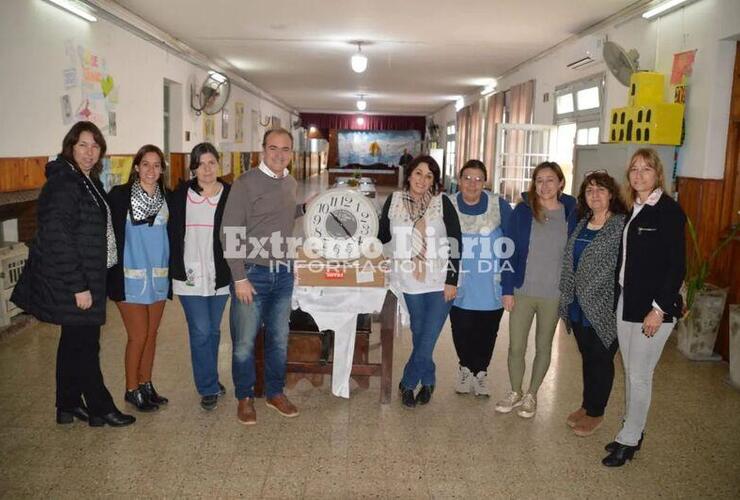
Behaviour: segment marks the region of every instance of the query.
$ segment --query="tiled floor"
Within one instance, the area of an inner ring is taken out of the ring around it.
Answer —
[[[737,498],[740,494],[740,393],[726,385],[727,364],[688,362],[677,352],[674,341],[669,341],[655,377],[653,404],[644,445],[634,461],[619,470],[602,467],[603,445],[612,439],[618,427],[623,400],[623,379],[620,364],[605,424],[590,438],[575,437],[563,421],[580,403],[580,359],[573,339],[560,332],[556,335],[551,368],[540,391],[538,413],[532,420],[494,413],[493,401],[508,389],[506,359],[508,324],[505,315],[489,376],[495,392],[491,401],[453,393],[456,359],[448,324],[435,351],[439,384],[430,405],[410,411],[402,408],[395,393],[391,405],[379,406],[377,380],[369,390],[354,390],[348,401],[330,395],[328,376],[320,389],[303,380],[288,393],[302,411],[298,419],[286,420],[257,401],[258,424],[252,428],[237,424],[230,373],[230,344],[225,313],[222,329],[220,372],[229,394],[211,414],[200,409],[193,385],[184,315],[178,301],[167,304],[159,338],[154,383],[172,402],[156,414],[137,414],[138,423],[125,429],[90,428],[81,423],[58,427],[54,422],[54,370],[58,328],[44,324],[0,340],[0,498],[192,497],[307,498],[594,498],[598,497]],[[101,350],[105,378],[122,410],[124,330],[116,307],[110,307]],[[394,378],[396,383],[411,346],[407,331],[396,339]],[[373,339],[372,355],[378,355],[377,339]]]

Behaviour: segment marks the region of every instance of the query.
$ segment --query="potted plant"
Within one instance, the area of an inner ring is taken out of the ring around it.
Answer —
[[[709,256],[705,257],[699,245],[696,231],[691,219],[687,217],[687,224],[693,251],[687,260],[687,270],[684,285],[686,314],[679,321],[677,327],[677,341],[679,351],[691,360],[720,360],[720,356],[714,353],[714,348],[727,297],[728,288],[719,288],[706,282],[712,263],[735,236],[740,226],[736,225],[731,228],[727,236],[722,239]]]
[[[731,385],[740,390],[740,304],[733,304],[729,306],[730,312],[729,318],[730,326],[730,331],[729,362],[730,366],[729,373],[729,380]]]

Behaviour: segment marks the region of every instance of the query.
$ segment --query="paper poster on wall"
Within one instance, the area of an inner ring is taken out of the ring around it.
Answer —
[[[235,105],[235,119],[234,123],[235,133],[235,143],[243,143],[244,139],[244,103],[236,102]]]
[[[673,103],[686,104],[686,96],[689,79],[693,71],[693,66],[695,59],[696,50],[692,50],[674,54],[674,58],[673,63],[670,82],[671,88],[671,92],[673,96]]]
[[[220,175],[223,176],[228,175],[232,173],[232,155],[230,151],[228,151],[229,145],[223,143],[220,145],[222,150],[221,159],[220,163],[221,171]]]
[[[105,159],[100,177],[100,179],[107,192],[114,186],[126,183],[127,182],[130,172],[133,160],[133,156],[112,156]]]
[[[68,125],[72,123],[73,116],[72,111],[70,96],[66,94],[60,97],[62,117],[62,121],[64,125]]]
[[[116,113],[114,112],[109,112],[108,115],[109,126],[108,127],[109,132],[108,136],[116,136],[117,134],[117,128]]]
[[[118,87],[113,76],[109,72],[104,58],[80,45],[76,46],[72,40],[65,40],[64,51],[68,66],[62,70],[62,87],[69,92],[62,96],[62,120],[65,125],[73,121],[86,120],[92,121],[105,133],[112,135],[117,134],[117,125],[115,121],[115,112],[119,99]]]
[[[260,129],[261,125],[260,123],[259,112],[256,110],[252,110],[251,115],[251,138],[252,136],[251,145],[251,149],[256,150],[260,148]]]
[[[78,76],[76,68],[73,67],[63,70],[64,89],[67,90],[78,86],[79,84]]]
[[[205,116],[203,120],[203,138],[204,142],[208,142],[213,143],[215,138],[215,120],[213,116]]]
[[[221,137],[223,139],[228,139],[229,123],[230,116],[228,111],[225,107],[222,111],[222,115]]]

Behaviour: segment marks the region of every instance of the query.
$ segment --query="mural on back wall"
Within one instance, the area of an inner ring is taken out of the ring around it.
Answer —
[[[417,130],[395,131],[362,131],[340,130],[338,134],[339,165],[355,164],[368,165],[379,163],[390,165],[397,165],[406,148],[412,156],[419,155],[421,148],[421,133]]]

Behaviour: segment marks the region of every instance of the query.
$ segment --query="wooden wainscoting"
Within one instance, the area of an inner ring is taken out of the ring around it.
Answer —
[[[170,153],[170,168],[169,183],[168,187],[172,189],[176,188],[180,182],[188,179],[190,177],[186,173],[188,166],[188,153]]]
[[[728,224],[724,222],[724,216],[723,197],[725,185],[723,180],[679,177],[678,182],[679,203],[696,228],[700,248],[704,256],[709,255],[723,236],[727,234]],[[728,305],[739,300],[737,290],[740,285],[740,265],[732,265],[740,260],[732,258],[732,254],[740,254],[740,246],[735,242],[736,249],[729,248],[714,262],[709,279],[711,283],[723,287],[729,287]],[[728,320],[726,316],[722,323],[726,325],[721,329],[714,350],[728,360],[729,352],[729,340],[726,324]],[[687,257],[693,256],[693,247],[687,230],[686,239]],[[725,316],[729,313],[726,307]]]
[[[35,189],[42,187],[46,180],[45,173],[45,166],[48,161],[48,156],[40,156],[38,157],[0,158],[0,192],[11,192]]]

